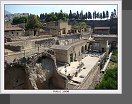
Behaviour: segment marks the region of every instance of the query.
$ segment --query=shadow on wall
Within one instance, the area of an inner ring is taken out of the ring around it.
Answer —
[[[13,66],[8,67],[5,71],[5,89],[26,89],[28,88],[27,84],[28,86],[28,81],[26,71],[25,73],[25,68],[23,66],[19,65],[15,65],[12,67]]]

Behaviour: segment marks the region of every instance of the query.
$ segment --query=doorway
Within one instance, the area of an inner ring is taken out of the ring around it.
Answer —
[[[66,32],[64,28],[63,30],[63,34],[66,34]]]
[[[76,61],[76,52],[75,54],[74,61]]]
[[[73,62],[73,53],[71,53],[70,56],[70,62]]]
[[[104,48],[102,48],[102,53],[104,53]]]

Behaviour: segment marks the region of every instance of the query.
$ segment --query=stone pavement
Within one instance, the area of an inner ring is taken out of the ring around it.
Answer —
[[[70,74],[72,77],[72,78],[70,83],[74,82],[81,83],[91,70],[94,66],[99,60],[99,57],[90,55],[91,54],[85,54],[86,58],[85,56],[81,61],[84,65],[83,67],[79,69],[80,68],[76,68],[79,66],[79,62],[77,61],[75,62],[71,62],[70,66],[65,67],[67,68],[63,67],[59,67],[58,70],[59,71],[62,73],[66,75]],[[78,72],[77,76],[75,76],[75,73]]]

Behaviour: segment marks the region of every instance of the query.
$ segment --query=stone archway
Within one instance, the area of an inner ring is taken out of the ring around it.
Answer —
[[[53,88],[60,89],[67,89],[67,80],[68,80],[66,76],[64,76],[57,72],[57,68],[56,63],[54,51],[49,50],[42,53],[37,54],[29,58],[27,58],[25,63],[21,65],[20,63],[12,63],[15,65],[10,65],[7,67],[5,67],[5,89],[55,89]]]
[[[43,56],[39,58],[37,58],[39,59],[35,62],[39,65],[37,66],[41,66],[42,70],[46,72],[46,77],[47,75],[46,79],[50,79],[53,75],[53,73],[56,68],[55,64],[53,59],[47,56]]]
[[[36,78],[35,81],[38,80],[36,81],[40,83],[37,83],[32,80],[31,81],[33,86],[34,84],[35,86],[35,88],[40,89],[66,89],[67,87],[67,80],[68,80],[66,76],[64,76],[57,72],[57,70],[56,61],[54,55],[55,57],[55,53],[51,50],[47,50],[49,51],[41,53],[35,57],[33,62],[30,62],[34,65],[33,69],[35,69],[35,66],[37,71],[38,69],[38,72],[34,74],[37,74],[38,78],[37,76],[37,80]],[[32,78],[30,79],[34,78],[31,76]]]

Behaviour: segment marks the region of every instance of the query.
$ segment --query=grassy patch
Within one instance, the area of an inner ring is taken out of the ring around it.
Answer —
[[[117,51],[114,51],[112,55],[114,57],[114,61],[111,61],[108,66],[104,75],[101,82],[97,85],[96,85],[95,89],[117,89],[118,85],[118,81],[117,83],[118,79],[117,81],[118,77],[118,67],[117,58],[118,54]]]

